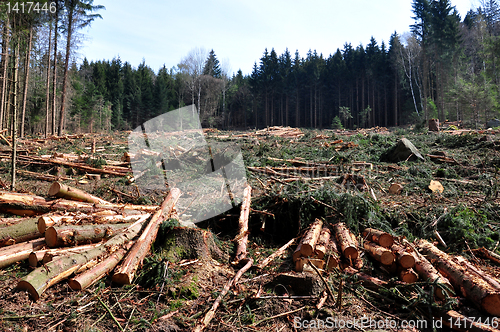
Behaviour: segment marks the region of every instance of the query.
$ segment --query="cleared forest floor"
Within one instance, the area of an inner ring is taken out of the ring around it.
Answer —
[[[473,131],[415,132],[409,129],[374,128],[356,131],[315,130],[275,128],[267,131],[226,132],[208,129],[205,134],[216,141],[236,143],[241,149],[249,183],[253,189],[249,222],[248,252],[255,264],[228,292],[205,331],[293,331],[314,324],[337,321],[334,330],[377,330],[369,325],[344,326],[350,322],[386,322],[378,330],[432,331],[442,314],[454,310],[466,317],[475,317],[493,328],[500,329],[499,319],[488,315],[460,294],[440,301],[431,296],[432,285],[424,281],[404,285],[360,248],[362,264],[360,271],[389,283],[375,290],[362,286],[357,276],[335,270],[321,274],[335,296],[316,309],[326,287],[313,270],[295,279],[286,274],[296,269],[291,257],[298,242],[315,218],[322,218],[327,225],[342,221],[362,243],[361,232],[367,227],[377,228],[410,242],[420,238],[435,242],[439,233],[447,246],[437,245],[445,252],[464,256],[471,264],[499,280],[500,264],[481,258],[474,249],[483,248],[500,254],[500,134],[495,131]],[[122,287],[113,286],[108,277],[81,292],[72,291],[64,281],[50,288],[34,303],[27,293],[15,289],[18,280],[32,271],[27,262],[19,262],[0,271],[0,330],[8,331],[189,331],[202,320],[227,282],[232,279],[240,267],[233,264],[240,208],[236,208],[196,225],[213,233],[213,248],[197,247],[205,235],[181,227],[171,220],[161,228],[156,241],[133,285]],[[165,192],[142,193],[124,177],[104,174],[98,179],[86,176],[86,172],[69,166],[49,164],[39,160],[20,159],[16,191],[46,197],[51,181],[37,179],[26,171],[59,177],[60,182],[76,187],[110,202],[161,205]],[[127,146],[127,131],[107,135],[89,134],[61,139],[25,139],[19,147],[21,157],[60,154],[90,155],[95,140],[95,152],[87,162],[89,166],[105,169],[106,160],[119,164]],[[380,162],[380,156],[403,137],[408,138],[418,149],[426,161]],[[9,145],[0,139],[0,190],[8,190],[10,183]],[[262,270],[254,267],[292,238],[297,238],[295,243]],[[444,191],[429,189],[430,181],[439,181]],[[416,327],[404,329],[393,326],[413,321]],[[401,185],[399,193],[389,193],[394,183]],[[180,221],[190,219],[177,210]]]

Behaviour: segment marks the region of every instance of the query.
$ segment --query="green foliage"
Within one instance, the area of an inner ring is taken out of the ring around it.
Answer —
[[[343,129],[343,126],[339,117],[340,116],[335,116],[332,121],[331,127],[333,128],[331,129]]]
[[[96,168],[104,168],[101,166],[106,165],[107,165],[106,159],[105,159],[100,156],[96,158],[90,157],[89,157],[85,159],[85,163],[90,166]]]

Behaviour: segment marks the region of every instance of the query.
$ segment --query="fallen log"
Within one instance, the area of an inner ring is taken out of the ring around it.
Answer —
[[[392,251],[375,243],[366,241],[364,243],[364,248],[368,254],[378,261],[379,262],[385,265],[389,265],[393,263],[395,259],[395,256]]]
[[[390,248],[393,244],[394,240],[393,236],[388,233],[372,228],[367,228],[362,232],[363,238],[364,238],[369,241],[377,244],[381,246],[386,248]]]
[[[111,203],[90,194],[89,194],[82,190],[65,185],[59,182],[54,182],[49,189],[48,196],[54,196],[60,198],[64,198],[77,201],[93,203],[100,204],[111,204]]]
[[[73,246],[83,244],[94,243],[110,237],[120,232],[130,226],[131,222],[126,224],[116,224],[86,225],[53,226],[49,228],[45,231],[45,239],[48,246],[52,248],[64,246]]]
[[[130,284],[131,283],[137,269],[149,251],[152,244],[156,237],[159,228],[161,224],[171,213],[180,195],[180,190],[177,188],[172,188],[162,204],[159,210],[152,216],[151,220],[139,238],[130,250],[122,263],[117,269],[112,277],[112,281],[120,285]]]
[[[0,228],[0,247],[12,245],[18,243],[23,242],[42,237],[44,235],[39,233],[37,226],[37,218],[27,218],[18,223]]]
[[[24,260],[28,258],[31,252],[38,250],[42,248],[46,245],[44,238],[40,238],[29,241],[21,243],[16,244],[6,247],[0,249],[0,268],[3,268],[17,262]]]
[[[418,279],[418,274],[411,268],[407,269],[401,269],[400,273],[399,271],[399,276],[400,280],[406,283],[415,283]]]
[[[388,286],[388,282],[371,276],[357,270],[352,267],[349,266],[344,269],[344,273],[346,273],[357,276],[363,286],[367,288],[372,290],[377,291],[382,287],[384,287]]]
[[[72,290],[82,290],[88,287],[93,284],[99,280],[114,269],[119,263],[133,244],[133,241],[130,241],[124,248],[120,248],[108,257],[99,263],[89,270],[80,274],[73,278],[69,280],[68,284]]]
[[[330,271],[339,266],[340,260],[340,254],[337,245],[336,240],[333,238],[330,239],[327,249],[327,252],[324,258],[326,262],[327,270]]]
[[[475,275],[462,266],[453,261],[452,257],[438,249],[430,243],[424,240],[420,240],[417,244],[424,254],[431,260],[435,260],[437,268],[446,278],[448,278],[454,287],[461,290],[462,294],[479,308],[492,315],[496,316],[500,316],[500,291],[487,282],[482,278]]]
[[[54,257],[67,255],[70,254],[82,252],[97,247],[101,243],[96,243],[94,244],[84,245],[75,247],[46,249],[37,250],[30,253],[28,258],[28,262],[31,267],[38,267],[39,263],[44,264],[50,262]]]
[[[391,248],[391,249],[395,254],[397,262],[402,268],[406,269],[413,268],[415,265],[415,258],[411,253],[407,252],[405,247],[401,246],[402,245],[393,244]]]
[[[276,258],[283,254],[287,248],[288,249],[295,241],[295,237],[288,242],[277,250],[275,252],[265,259],[257,266],[259,269],[263,269],[265,267]]]
[[[346,228],[344,223],[338,223],[333,225],[333,228],[335,232],[337,240],[341,250],[342,255],[348,259],[353,261],[358,258],[359,254],[357,247],[358,245],[355,236]]]
[[[477,249],[473,249],[472,251],[480,256],[484,258],[486,258],[498,264],[500,264],[500,255],[496,254],[496,253],[489,250],[485,248],[479,248]]]
[[[53,215],[41,216],[38,220],[38,229],[40,233],[44,233],[46,229],[53,226],[66,225],[78,225],[91,223],[96,224],[108,224],[129,223],[134,222],[147,215],[149,216],[149,213],[144,214],[124,216],[115,214],[111,215],[103,215],[102,212],[89,215],[85,214],[71,215]]]
[[[304,236],[301,242],[301,255],[305,257],[310,257],[314,252],[315,247],[321,231],[322,229],[323,221],[320,219],[316,219],[311,225],[309,230]]]
[[[248,232],[248,221],[250,209],[251,199],[251,193],[252,189],[251,186],[247,185],[244,190],[243,195],[243,201],[241,206],[241,210],[238,225],[239,223],[239,232],[237,236],[235,241],[237,246],[236,251],[235,259],[234,263],[237,264],[242,261],[246,260],[247,254]]]
[[[68,177],[64,176],[60,176],[48,174],[42,174],[34,172],[23,170],[16,170],[17,175],[18,174],[23,175],[32,179],[34,178],[45,181],[51,181],[49,182],[64,180],[74,181],[75,179]]]
[[[6,212],[23,216],[30,216],[39,215],[55,211],[61,211],[70,212],[74,211],[82,213],[93,213],[99,211],[110,210],[122,214],[140,214],[140,211],[149,212],[153,212],[158,208],[155,206],[124,204],[97,204],[67,200],[63,199],[49,200],[42,197],[26,194],[0,191],[0,212]]]
[[[470,272],[483,279],[499,291],[500,291],[500,282],[485,272],[481,270],[473,265],[463,257],[461,256],[455,256],[454,259],[457,263],[464,267]]]
[[[447,297],[453,296],[452,289],[453,291],[453,287],[447,279],[422,255],[417,256],[417,253],[413,253],[416,260],[414,268],[421,278],[427,281],[436,285],[434,288],[434,294],[438,299],[443,300]],[[447,287],[450,290],[446,290]]]
[[[123,232],[114,236],[101,246],[81,253],[77,253],[70,256],[62,257],[36,269],[19,281],[16,287],[18,289],[28,291],[34,300],[37,301],[42,293],[49,287],[68,277],[93,260],[95,260],[104,255],[108,254],[121,247],[126,243],[134,238],[141,230],[144,220],[139,220]]]
[[[321,230],[321,231],[316,245],[314,251],[315,256],[320,259],[321,259],[325,256],[330,240],[331,233],[329,228],[325,227]]]
[[[495,318],[493,318],[493,324],[491,319],[488,319],[489,324],[484,324],[475,319],[471,317],[467,317],[453,310],[451,310],[446,312],[439,315],[440,319],[439,319],[443,324],[445,326],[457,331],[468,332],[500,332],[498,328],[498,320]]]

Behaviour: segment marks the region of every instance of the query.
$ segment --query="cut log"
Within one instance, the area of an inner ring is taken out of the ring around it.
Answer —
[[[498,321],[493,317],[493,323],[491,323],[491,319],[487,319],[490,324],[485,324],[481,323],[477,320],[472,317],[467,317],[453,310],[450,310],[445,313],[441,314],[439,320],[444,324],[442,325],[457,331],[468,332],[500,332],[498,328]]]
[[[51,261],[54,257],[73,254],[74,253],[82,252],[97,247],[100,243],[85,245],[74,247],[65,248],[45,249],[34,251],[29,255],[28,259],[29,265],[33,267],[37,267],[40,263],[45,264]]]
[[[489,259],[494,262],[498,264],[500,264],[500,255],[496,254],[496,253],[489,250],[485,248],[480,248],[476,249],[473,249],[472,251],[482,257],[485,258]]]
[[[48,246],[52,248],[64,246],[73,246],[83,244],[93,243],[109,238],[115,234],[120,232],[131,225],[129,222],[128,224],[113,224],[91,225],[80,225],[58,226],[48,228],[45,232],[45,239]]]
[[[180,195],[180,190],[177,188],[172,188],[162,204],[159,210],[152,216],[151,220],[139,238],[134,245],[129,251],[122,264],[118,267],[113,276],[112,281],[118,284],[123,285],[131,283],[137,269],[149,251],[151,246],[155,239],[159,228],[161,224],[171,213]]]
[[[394,240],[393,236],[388,233],[376,229],[370,228],[366,228],[362,233],[363,237],[367,240],[371,242],[373,242],[381,246],[386,248],[390,248],[393,244]]]
[[[367,288],[372,290],[377,291],[382,287],[386,287],[388,284],[388,282],[371,276],[357,270],[351,267],[347,267],[343,270],[345,274],[346,273],[357,276],[363,286]]]
[[[235,241],[237,246],[236,251],[235,262],[233,263],[237,264],[242,261],[246,260],[247,254],[248,232],[248,221],[250,209],[251,199],[251,194],[252,188],[248,185],[244,188],[243,197],[243,201],[241,206],[241,210],[239,220],[239,232],[237,236]]]
[[[335,268],[339,266],[340,260],[340,255],[335,238],[331,238],[328,245],[327,250],[325,257],[324,257],[326,262],[327,268],[328,271],[332,271]]]
[[[453,287],[447,279],[443,276],[439,272],[425,257],[421,255],[417,257],[417,253],[413,253],[416,260],[415,266],[414,268],[421,278],[431,283],[438,285],[434,290],[434,294],[438,299],[443,300],[448,296],[449,297],[453,296],[452,289],[453,291]],[[449,287],[450,291],[444,289]]]
[[[364,247],[367,252],[375,259],[379,262],[385,265],[389,265],[393,263],[395,259],[395,257],[392,251],[375,243],[366,241],[364,243]]]
[[[445,277],[449,279],[453,286],[461,291],[463,295],[479,308],[492,315],[496,316],[500,316],[500,291],[488,283],[482,278],[475,275],[462,266],[453,261],[452,257],[438,249],[430,243],[424,240],[420,240],[417,244],[427,258],[435,261],[437,268]]]
[[[346,228],[344,223],[338,223],[332,226],[336,235],[336,238],[343,256],[353,261],[358,258],[359,254],[357,247],[358,245],[356,240],[353,234]]]
[[[62,199],[52,200],[48,200],[42,197],[26,194],[0,191],[0,212],[6,212],[23,216],[30,216],[39,215],[55,211],[61,211],[70,212],[74,211],[82,213],[91,213],[108,210],[123,214],[140,214],[142,211],[151,213],[156,211],[157,207],[155,206],[124,204],[96,204],[84,202],[80,202]]]
[[[302,242],[300,242],[296,248],[292,256],[293,262],[296,262],[301,256],[302,258],[301,248],[302,246]]]
[[[141,230],[144,220],[139,220],[123,232],[114,236],[101,246],[81,253],[77,253],[70,256],[62,257],[49,263],[45,266],[39,267],[26,276],[21,279],[17,285],[17,289],[28,291],[34,300],[38,300],[40,296],[47,288],[68,277],[83,266],[87,265],[89,262],[120,248],[126,243],[134,238]]]
[[[42,237],[43,235],[39,233],[37,226],[37,218],[27,218],[16,224],[0,228],[0,247],[11,245],[18,243],[23,242]]]
[[[331,234],[330,229],[324,227],[321,231],[316,245],[314,251],[315,256],[320,259],[321,259],[325,256],[330,240]]]
[[[16,244],[6,247],[0,249],[0,268],[3,268],[17,262],[24,260],[28,258],[31,252],[38,250],[42,248],[46,245],[44,238],[40,238],[25,242]]]
[[[43,216],[39,217],[38,222],[38,229],[41,233],[45,233],[46,229],[53,226],[65,225],[88,224],[92,223],[95,224],[108,224],[129,223],[134,222],[144,217],[148,217],[150,215],[148,213],[144,214],[126,216],[113,214],[114,215],[103,215],[99,213],[89,215],[85,214],[71,215],[66,215],[62,216],[58,215],[51,215]]]
[[[304,236],[301,242],[302,244],[301,249],[301,255],[305,257],[309,257],[313,255],[315,247],[321,232],[323,223],[322,219],[316,219],[311,225],[308,231]]]
[[[88,287],[93,284],[99,280],[114,269],[119,263],[123,258],[132,245],[134,241],[130,241],[125,248],[121,248],[116,251],[108,257],[99,263],[91,269],[69,280],[68,285],[74,290],[82,290]]]
[[[418,274],[411,268],[407,269],[401,269],[400,273],[399,271],[399,276],[400,280],[406,283],[415,283],[418,279]]]
[[[415,265],[415,257],[409,252],[407,252],[406,248],[401,245],[393,244],[395,245],[392,245],[391,249],[395,254],[397,262],[402,268],[406,269],[413,268]]]
[[[295,271],[298,272],[302,272],[307,267],[309,262],[319,269],[323,269],[325,265],[325,261],[321,259],[316,259],[304,257],[300,257],[295,263]]]
[[[464,267],[470,272],[483,279],[499,291],[500,291],[500,282],[486,272],[481,270],[473,265],[463,257],[461,256],[457,256],[453,258],[458,264]]]
[[[63,184],[59,182],[54,182],[51,186],[48,193],[49,196],[54,196],[60,198],[64,198],[68,199],[82,202],[86,202],[100,204],[111,204],[111,203],[90,194],[86,193],[86,192]]]

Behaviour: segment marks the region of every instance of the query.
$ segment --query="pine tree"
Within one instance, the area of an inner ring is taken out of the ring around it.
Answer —
[[[221,78],[222,76],[222,72],[220,68],[220,64],[217,58],[213,49],[212,49],[209,54],[204,66],[203,71],[203,75],[206,75],[211,76],[215,78]]]

